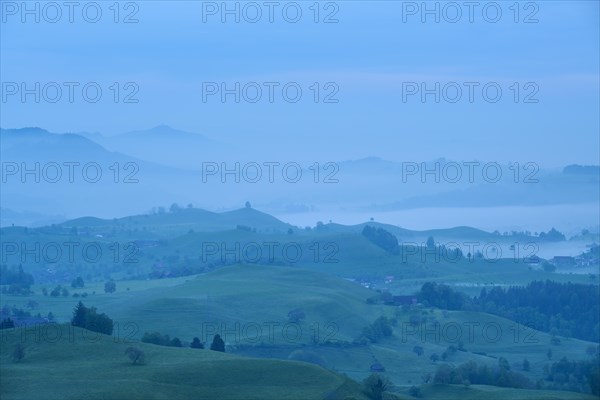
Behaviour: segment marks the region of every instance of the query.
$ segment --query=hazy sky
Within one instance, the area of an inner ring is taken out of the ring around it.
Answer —
[[[534,161],[551,167],[571,162],[599,164],[599,9],[597,1],[541,2],[477,2],[472,10],[460,2],[428,2],[427,7],[439,10],[439,23],[434,14],[422,14],[422,2],[358,1],[315,2],[227,2],[228,9],[239,8],[239,24],[234,14],[222,14],[222,2],[174,1],[121,2],[117,16],[112,2],[79,2],[72,12],[59,1],[59,8],[35,2],[26,3],[30,9],[39,8],[39,23],[34,14],[25,14],[21,2],[1,1],[2,13],[1,34],[2,128],[38,126],[57,132],[92,131],[108,135],[165,124],[225,142],[242,144],[249,152],[267,149],[282,155],[311,154],[316,159],[343,159],[376,156],[398,161],[442,157],[467,160]],[[210,95],[208,90],[234,89],[240,83],[240,103],[230,93],[222,103],[220,92]],[[84,99],[81,88],[89,82],[87,95],[92,99],[98,86],[103,94],[96,104]],[[40,84],[38,104],[33,93],[22,98],[22,83],[35,92],[36,81]],[[303,91],[300,100],[292,103],[297,86]],[[421,100],[422,87],[433,89],[438,88]],[[262,97],[254,104],[256,86],[262,89]],[[101,16],[96,20],[96,4],[100,4]],[[287,83],[288,101],[281,91]],[[73,103],[69,98],[69,84],[73,89]],[[269,87],[273,88],[273,103],[269,99]],[[55,87],[63,87],[59,98]]]

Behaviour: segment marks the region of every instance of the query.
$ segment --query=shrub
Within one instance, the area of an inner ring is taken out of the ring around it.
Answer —
[[[144,364],[145,360],[145,356],[144,351],[140,349],[135,347],[128,347],[125,351],[125,353],[132,362],[132,364]]]

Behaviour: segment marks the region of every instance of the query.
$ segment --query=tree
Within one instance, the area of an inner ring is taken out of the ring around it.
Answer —
[[[14,321],[9,317],[10,318],[3,319],[0,323],[0,329],[10,329],[15,327]]]
[[[390,384],[388,379],[379,375],[380,374],[373,373],[363,381],[364,389],[365,393],[370,399],[375,400],[383,400],[383,393],[388,389]]]
[[[426,243],[427,248],[431,248],[430,249],[435,247],[435,242],[433,237],[431,236],[429,236]]]
[[[116,283],[112,280],[108,281],[107,281],[104,286],[104,291],[107,293],[112,293],[116,291]]]
[[[125,351],[125,353],[129,358],[132,362],[132,364],[144,364],[145,360],[145,356],[144,351],[140,349],[135,347],[128,347]]]
[[[552,229],[546,233],[542,232],[538,235],[541,240],[554,241],[562,241],[566,240],[564,234],[558,231],[554,228],[550,228]]]
[[[71,321],[72,326],[80,327],[85,328],[86,324],[86,316],[88,309],[83,305],[84,304],[80,301],[75,308],[73,312],[73,317]]]
[[[452,381],[453,371],[452,367],[447,364],[441,364],[437,369],[433,378],[433,383],[438,384],[450,384]]]
[[[12,358],[14,362],[20,362],[25,356],[25,350],[24,346],[20,343],[18,343],[15,347],[12,354]]]
[[[438,354],[435,353],[430,356],[430,360],[435,363],[435,362],[439,361],[440,358]]]
[[[60,286],[62,285],[59,285],[53,289],[50,293],[50,296],[55,297],[56,297],[60,296],[62,287]]]
[[[546,355],[549,361],[550,360],[552,359],[552,350],[549,348],[546,353]]]
[[[507,359],[503,357],[500,357],[498,361],[498,364],[501,369],[508,371],[510,370],[510,365]]]
[[[225,352],[225,344],[219,334],[216,334],[213,339],[210,349],[214,351]]]
[[[414,352],[419,356],[423,355],[424,354],[424,350],[422,346],[414,346],[413,348],[413,352]]]
[[[191,348],[202,349],[204,349],[204,345],[203,344],[199,339],[198,337],[194,337],[190,345]]]
[[[84,282],[82,278],[83,277],[78,277],[71,282],[71,287],[74,288],[83,288],[84,286]]]
[[[250,209],[251,207],[251,203],[248,201],[246,201],[245,204],[245,208]]]
[[[530,362],[526,359],[524,359],[523,362],[522,367],[523,371],[530,371]]]
[[[172,347],[182,347],[182,344],[179,338],[175,337],[171,340],[170,345]]]
[[[67,288],[65,286],[63,289],[62,287],[61,293],[63,297],[67,297],[69,296],[69,292]]]

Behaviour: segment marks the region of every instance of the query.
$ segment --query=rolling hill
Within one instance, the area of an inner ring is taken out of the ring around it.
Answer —
[[[29,400],[34,398],[55,399],[158,399],[257,399],[304,399],[343,398],[366,399],[358,384],[330,371],[314,365],[290,361],[249,359],[212,351],[186,348],[170,348],[141,343],[134,344],[145,353],[146,363],[142,365],[132,365],[123,353],[131,344],[103,335],[64,325],[54,325],[51,336],[36,340],[19,329],[4,331],[0,357],[0,383],[2,399]],[[25,347],[25,358],[17,364],[10,361],[11,353],[18,342]]]

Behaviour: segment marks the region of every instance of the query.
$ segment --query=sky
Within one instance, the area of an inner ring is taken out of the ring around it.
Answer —
[[[552,168],[572,163],[600,164],[599,2],[595,1],[477,2],[472,10],[462,2],[327,1],[271,2],[227,2],[225,8],[240,12],[227,13],[222,2],[168,1],[108,2],[77,2],[71,11],[61,2],[27,2],[28,14],[21,1],[1,1],[1,127],[6,128],[37,126],[56,132],[100,132],[106,136],[165,124],[181,130],[202,134],[216,141],[240,145],[249,152],[268,151],[289,158],[309,157],[316,160],[341,160],[375,156],[395,161],[447,159],[535,162]],[[23,84],[31,93],[23,95]]]

